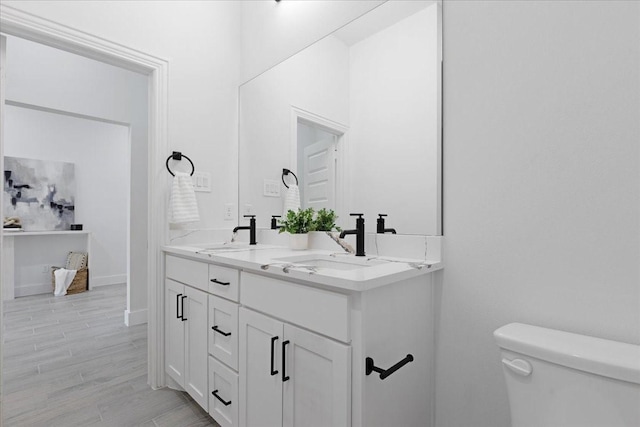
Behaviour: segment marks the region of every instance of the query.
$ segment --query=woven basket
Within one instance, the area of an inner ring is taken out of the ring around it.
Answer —
[[[78,270],[67,291],[67,295],[72,294],[80,293],[88,290],[88,268],[85,268]],[[55,288],[55,276],[54,271],[62,267],[52,267],[52,284],[54,290]]]

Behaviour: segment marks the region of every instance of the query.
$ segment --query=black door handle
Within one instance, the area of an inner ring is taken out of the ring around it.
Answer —
[[[212,327],[213,330],[218,333],[224,336],[230,336],[231,334],[231,332],[225,332],[219,329],[217,325],[216,325]]]
[[[226,286],[230,285],[230,282],[225,282],[219,281],[216,279],[210,279],[211,282],[216,283],[221,285]]]
[[[221,398],[218,394],[218,390],[217,389],[212,392],[212,395],[215,397],[226,406],[228,406],[233,402],[231,401],[226,401]]]
[[[180,297],[184,294],[178,294],[176,298],[176,309],[177,319],[181,319],[182,317],[183,316],[179,314],[180,310]]]
[[[270,372],[271,376],[277,375],[278,371],[274,369],[274,354],[275,350],[274,346],[275,342],[280,338],[277,336],[271,338],[271,350],[270,355],[271,353],[270,368]]]
[[[287,382],[290,378],[290,377],[286,375],[286,347],[290,342],[291,341],[287,340],[282,343],[282,382]]]
[[[181,317],[182,321],[187,321],[187,318],[184,317],[184,301],[187,297],[186,295],[181,297],[182,298],[181,303],[182,309],[182,313]]]

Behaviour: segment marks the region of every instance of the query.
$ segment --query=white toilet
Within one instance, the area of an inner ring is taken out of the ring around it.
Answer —
[[[495,330],[494,336],[501,351],[503,370],[506,381],[513,427],[640,427],[640,346],[623,343],[517,323],[512,323]]]

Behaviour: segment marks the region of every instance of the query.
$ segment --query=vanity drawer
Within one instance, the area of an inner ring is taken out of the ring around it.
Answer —
[[[257,275],[250,273],[242,272],[242,304],[270,315],[344,342],[350,342],[349,305],[349,296],[341,294],[294,283]]]
[[[209,295],[209,330],[208,349],[210,354],[229,366],[234,370],[238,370],[238,304],[226,300],[215,296]]]
[[[236,302],[239,300],[239,271],[235,269],[210,264],[208,272],[209,281],[208,288],[208,292]]]
[[[186,259],[169,255],[167,255],[165,259],[165,265],[166,277],[199,289],[204,291],[208,291],[208,284],[207,280],[208,276],[208,264],[201,262]]]
[[[238,425],[238,407],[239,403],[238,384],[238,375],[220,362],[209,356],[209,413],[221,427],[233,427]]]

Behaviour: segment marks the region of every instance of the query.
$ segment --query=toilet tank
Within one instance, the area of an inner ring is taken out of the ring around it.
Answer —
[[[502,365],[507,387],[513,427],[640,427],[640,346],[517,323],[512,323],[498,329],[493,333],[501,352]]]

